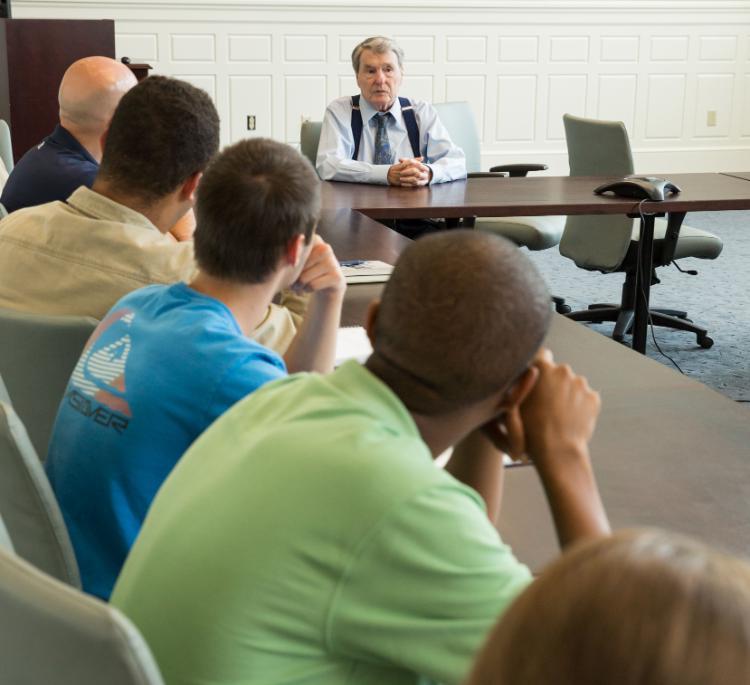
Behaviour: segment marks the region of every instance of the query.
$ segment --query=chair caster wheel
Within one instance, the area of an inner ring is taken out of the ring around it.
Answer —
[[[708,336],[704,336],[698,339],[698,343],[702,348],[707,349],[711,348],[714,344],[714,340]]]
[[[563,304],[559,305],[556,305],[555,308],[556,312],[563,315],[571,313],[572,309],[569,305]]]

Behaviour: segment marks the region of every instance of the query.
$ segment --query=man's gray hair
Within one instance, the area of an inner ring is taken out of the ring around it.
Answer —
[[[356,75],[359,71],[361,55],[364,50],[370,50],[378,54],[384,54],[391,51],[395,54],[398,62],[399,69],[403,69],[403,64],[404,54],[402,48],[392,39],[382,36],[375,36],[366,39],[357,45],[352,52],[352,66]]]

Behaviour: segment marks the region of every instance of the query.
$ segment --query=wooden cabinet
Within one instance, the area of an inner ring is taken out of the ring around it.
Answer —
[[[97,55],[115,58],[114,20],[66,20],[0,19],[0,117],[10,124],[13,146],[14,159],[18,160],[29,148],[37,144],[52,131],[58,120],[58,88],[65,70],[75,61],[83,57]]]

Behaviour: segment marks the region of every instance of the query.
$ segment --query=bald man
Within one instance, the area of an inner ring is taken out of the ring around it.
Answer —
[[[0,201],[8,212],[57,200],[66,200],[80,185],[91,187],[97,174],[102,155],[102,137],[122,96],[138,82],[132,71],[122,63],[107,57],[93,56],[76,61],[66,71],[61,82],[58,97],[60,122],[51,134],[24,155],[12,171],[0,197]]]

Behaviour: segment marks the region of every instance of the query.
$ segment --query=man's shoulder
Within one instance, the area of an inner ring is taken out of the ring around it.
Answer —
[[[334,99],[327,105],[327,112],[339,113],[346,112],[351,112],[352,108],[352,95],[346,95]]]
[[[25,236],[31,235],[29,229],[36,225],[44,225],[59,218],[66,216],[70,213],[70,208],[62,201],[52,201],[41,204],[22,208],[12,212],[0,222],[0,235],[13,235],[18,231]]]

